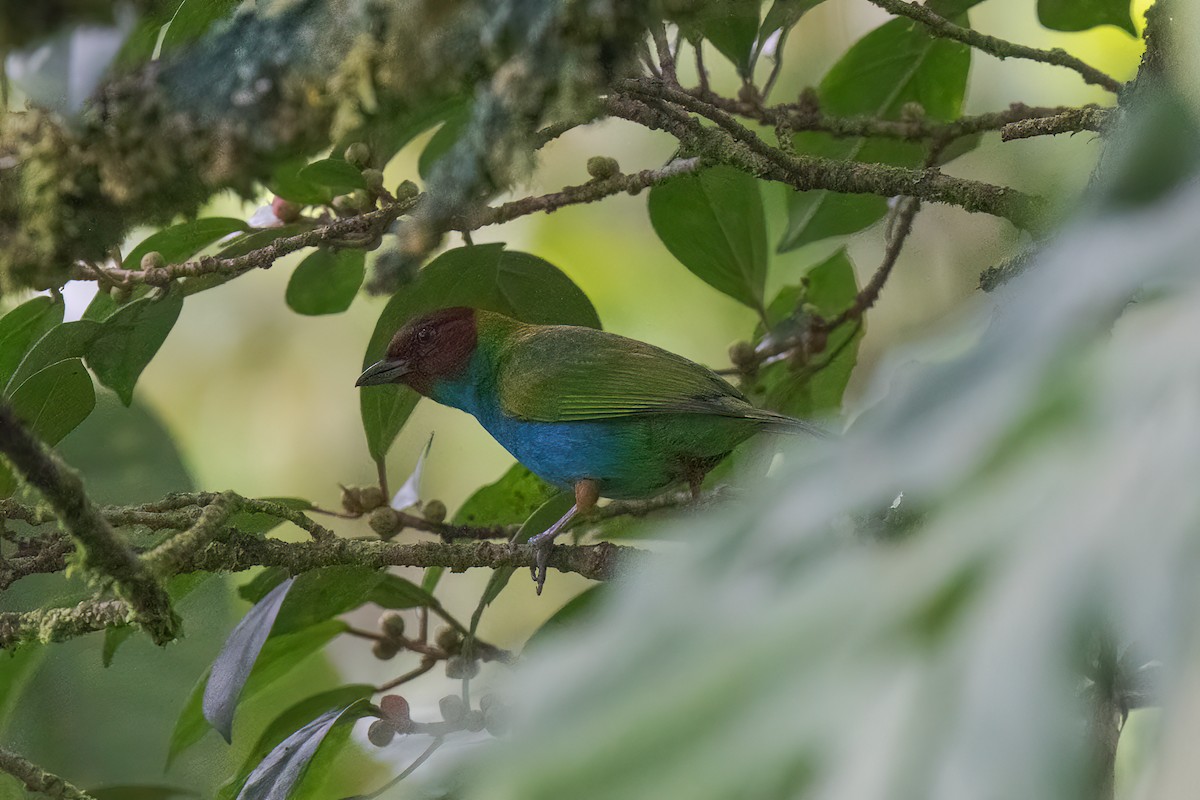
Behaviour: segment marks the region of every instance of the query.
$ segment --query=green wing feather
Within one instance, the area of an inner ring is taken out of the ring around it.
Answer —
[[[648,413],[693,412],[761,420],[765,422],[790,419],[754,408],[738,390],[707,368],[672,353],[644,343],[602,331],[570,326],[531,326],[512,335],[498,360],[497,387],[500,403],[506,413],[524,419],[549,422],[602,419]]]

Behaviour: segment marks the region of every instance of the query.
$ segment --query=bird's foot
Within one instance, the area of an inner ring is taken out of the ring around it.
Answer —
[[[531,567],[531,575],[536,587],[536,593],[540,596],[546,580],[549,559],[554,545],[554,536],[543,538],[546,534],[540,534],[529,541],[533,551],[534,563]]]

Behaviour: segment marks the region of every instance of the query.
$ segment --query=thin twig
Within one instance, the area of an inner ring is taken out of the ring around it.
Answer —
[[[1010,141],[1040,136],[1089,131],[1098,133],[1102,132],[1110,117],[1112,110],[1091,106],[1068,110],[1051,117],[1014,121],[1005,125],[1001,130],[1001,140]]]
[[[431,743],[407,768],[386,784],[376,791],[364,796],[362,800],[372,800],[379,797],[409,776],[427,760],[444,742],[444,738],[438,736]]]
[[[438,660],[430,657],[424,657],[419,666],[386,683],[379,686],[375,689],[375,693],[381,693],[389,691],[414,679],[430,671],[438,662]]]
[[[957,25],[925,6],[903,0],[869,0],[875,5],[895,15],[912,19],[926,26],[934,35],[958,41],[999,58],[1018,58],[1067,68],[1077,72],[1086,82],[1119,94],[1124,88],[1124,84],[1096,68],[1060,49],[1043,50],[1013,43]]]

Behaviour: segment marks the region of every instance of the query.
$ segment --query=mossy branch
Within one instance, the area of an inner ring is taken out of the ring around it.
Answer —
[[[144,627],[156,643],[164,643],[176,637],[179,623],[164,589],[150,571],[122,541],[86,495],[81,478],[37,440],[26,428],[6,403],[0,403],[0,450],[32,486],[42,493],[76,543],[81,554],[83,567],[96,577],[111,580],[118,595],[128,602],[138,623]]]
[[[18,779],[29,791],[60,800],[95,800],[92,796],[74,786],[62,778],[46,771],[37,765],[6,749],[0,748],[0,771],[7,773]]]
[[[537,559],[531,547],[484,541],[399,543],[374,540],[335,539],[330,541],[285,542],[226,528],[197,549],[181,546],[161,568],[172,574],[238,572],[258,566],[279,567],[294,575],[329,566],[362,566],[380,569],[391,567],[443,567],[458,573],[473,568],[531,568]],[[0,614],[0,651],[33,642],[55,642],[107,628],[128,626],[136,620],[130,605],[124,601],[96,599],[68,608],[55,608]],[[591,545],[557,545],[552,550],[549,567],[597,581],[610,580],[627,567],[643,562],[648,554],[636,548],[602,543]]]

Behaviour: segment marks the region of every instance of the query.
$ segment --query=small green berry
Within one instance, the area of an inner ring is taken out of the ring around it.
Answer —
[[[399,612],[392,610],[384,612],[379,619],[379,627],[384,636],[394,640],[400,640],[404,636],[405,628],[405,621],[403,616]]]
[[[394,195],[398,201],[405,201],[416,197],[419,193],[419,188],[412,180],[405,180],[397,186]]]
[[[588,159],[586,167],[588,173],[593,179],[600,180],[612,177],[620,174],[620,168],[618,162],[614,158],[603,156],[594,156]]]
[[[382,719],[377,719],[369,726],[367,735],[370,743],[377,747],[384,747],[390,744],[396,735],[396,728],[389,722]]]
[[[372,511],[369,517],[369,524],[372,530],[384,539],[389,539],[397,534],[403,528],[399,513],[387,506],[383,506]]]
[[[752,364],[755,359],[755,351],[754,347],[750,342],[744,341],[739,341],[730,346],[729,353],[730,362],[736,366],[742,366]]]
[[[368,486],[360,489],[359,492],[360,503],[364,511],[372,511],[386,504],[386,497],[380,487],[376,486]]]
[[[150,251],[143,255],[141,259],[140,264],[142,270],[160,269],[166,267],[166,262],[162,254],[156,251]]]
[[[343,509],[348,513],[353,514],[361,514],[367,510],[363,507],[361,499],[361,490],[357,487],[353,487],[341,486],[342,494],[341,501]]]
[[[370,159],[370,148],[364,142],[356,142],[349,145],[344,151],[343,156],[348,163],[361,169],[367,165]]]
[[[380,660],[389,660],[397,655],[401,648],[399,643],[389,640],[377,640],[373,645],[372,652],[375,657]]]
[[[469,661],[464,658],[460,655],[454,655],[447,659],[446,664],[445,673],[447,677],[452,679],[473,678],[478,675],[479,669],[478,662],[473,660]]]
[[[457,653],[461,647],[461,635],[457,629],[444,625],[439,627],[435,633],[434,639],[437,646],[446,653]]]
[[[427,502],[423,505],[422,510],[423,515],[426,520],[433,523],[441,523],[447,518],[447,508],[443,502],[435,499]]]
[[[372,168],[362,169],[362,177],[368,190],[375,193],[379,193],[384,188],[384,176],[381,170]]]
[[[119,304],[124,304],[131,298],[132,294],[131,288],[127,286],[112,286],[109,292],[111,298]]]

